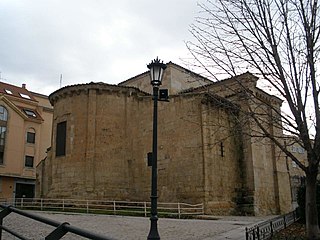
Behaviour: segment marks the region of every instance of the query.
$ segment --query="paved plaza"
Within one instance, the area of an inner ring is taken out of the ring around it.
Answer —
[[[245,239],[245,227],[251,226],[260,222],[271,218],[272,217],[241,217],[228,216],[224,217],[209,217],[210,220],[190,219],[174,219],[160,218],[158,224],[159,233],[162,240],[211,240],[234,239]],[[146,239],[149,231],[150,223],[149,218],[139,217],[116,216],[104,215],[83,214],[63,213],[33,212],[36,214],[61,222],[67,222],[74,226],[97,233],[104,235],[113,239],[126,240],[135,240]],[[18,232],[24,234],[29,239],[42,239],[54,229],[50,226],[47,226],[43,224],[12,213],[4,219],[4,225],[14,229]],[[85,239],[69,233],[62,239]],[[16,239],[3,232],[3,239],[7,240]]]

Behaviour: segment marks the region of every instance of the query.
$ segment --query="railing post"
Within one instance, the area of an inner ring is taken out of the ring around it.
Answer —
[[[270,226],[271,232],[271,236],[273,236],[273,225],[271,220],[270,222]]]
[[[87,213],[89,213],[89,204],[87,199],[86,204]]]
[[[144,216],[147,217],[147,205],[145,201],[144,204]]]
[[[247,227],[245,228],[246,240],[248,240],[248,228]]]
[[[260,231],[258,226],[257,229],[257,239],[260,240]]]
[[[180,207],[180,203],[178,201],[178,216],[180,220],[181,212]]]
[[[257,239],[256,238],[256,229],[254,228],[251,230],[253,234],[253,240]]]
[[[113,210],[115,216],[116,214],[116,203],[117,202],[113,201]]]
[[[286,229],[286,224],[287,226],[286,221],[286,215],[283,216],[284,225],[284,229]]]
[[[22,209],[23,207],[23,198],[21,198],[21,204],[20,205]]]
[[[40,208],[42,212],[43,209],[43,199],[41,197],[40,201],[40,205],[41,207]]]

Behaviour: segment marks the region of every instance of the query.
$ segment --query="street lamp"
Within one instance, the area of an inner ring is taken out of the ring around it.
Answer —
[[[158,219],[157,212],[157,197],[158,199],[157,192],[157,131],[158,109],[157,111],[158,105],[158,101],[167,101],[168,97],[167,90],[161,91],[159,99],[159,87],[162,82],[163,73],[166,67],[166,66],[162,61],[161,63],[157,56],[147,67],[150,69],[151,84],[153,87],[153,99],[154,103],[153,122],[153,134],[152,155],[148,154],[149,158],[151,157],[152,174],[151,179],[151,213],[150,222],[151,220],[150,231],[148,236],[148,240],[155,239],[160,239],[158,231],[157,223]],[[163,94],[164,91],[167,94]]]

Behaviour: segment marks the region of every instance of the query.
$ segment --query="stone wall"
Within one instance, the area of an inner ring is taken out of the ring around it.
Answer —
[[[204,180],[206,211],[211,214],[231,214],[252,213],[252,211],[245,210],[242,205],[243,203],[238,195],[238,190],[243,188],[245,185],[245,180],[243,177],[243,170],[242,147],[242,137],[237,130],[236,127],[235,117],[239,114],[226,110],[220,106],[218,107],[208,101],[206,105],[202,105],[202,124],[203,140],[204,162]]]

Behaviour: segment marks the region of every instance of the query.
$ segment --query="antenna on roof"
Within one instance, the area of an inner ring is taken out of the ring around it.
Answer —
[[[60,74],[60,89],[62,85],[62,74]]]

